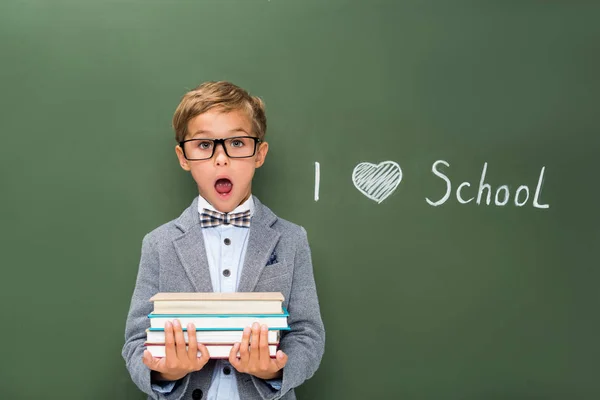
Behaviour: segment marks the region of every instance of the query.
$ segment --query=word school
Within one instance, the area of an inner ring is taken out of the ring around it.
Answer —
[[[433,201],[428,198],[425,199],[431,206],[438,206],[443,204],[450,198],[452,191],[452,184],[450,179],[436,167],[441,164],[449,168],[450,164],[443,160],[438,160],[433,164],[432,169],[433,174],[446,182],[446,191],[443,197],[437,201]],[[485,183],[485,179],[487,168],[487,162],[484,164],[477,193],[476,204],[480,205],[484,191],[486,192],[485,204],[491,205],[492,189],[489,183]],[[530,197],[530,191],[528,185],[520,185],[514,193],[513,201],[516,206],[521,207],[527,204]],[[508,185],[502,185],[495,190],[494,203],[497,206],[504,206],[509,203],[511,195]],[[540,173],[532,204],[536,208],[545,209],[549,208],[549,204],[541,204],[540,201],[545,171],[545,167],[542,167]],[[463,197],[463,188],[472,186],[469,182],[462,182],[456,189],[455,193],[457,201],[463,205],[475,200],[474,196],[467,199]]]

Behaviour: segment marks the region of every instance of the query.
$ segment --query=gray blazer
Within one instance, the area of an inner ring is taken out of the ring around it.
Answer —
[[[281,336],[280,347],[289,357],[283,373],[281,390],[276,391],[263,380],[247,374],[237,374],[237,383],[241,399],[295,399],[294,389],[313,376],[320,364],[324,352],[325,332],[321,318],[306,230],[301,227],[278,217],[254,196],[255,212],[252,219],[246,256],[238,288],[239,292],[281,291],[285,299],[283,304],[289,311],[288,321],[291,329]],[[122,355],[134,383],[152,399],[206,399],[215,363],[212,359],[199,371],[188,374],[168,396],[158,393],[151,388],[150,370],[142,361],[146,331],[150,324],[147,315],[152,311],[153,305],[148,299],[158,292],[213,292],[196,199],[191,204],[178,218],[155,229],[143,238],[140,263],[135,286],[126,322],[125,339]]]

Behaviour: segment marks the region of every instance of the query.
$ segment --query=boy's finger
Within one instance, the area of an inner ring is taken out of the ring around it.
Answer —
[[[198,344],[197,342],[195,326],[191,323],[187,325],[188,347],[188,357],[192,364],[195,364],[198,357],[197,354],[198,348]]]
[[[237,354],[240,348],[240,343],[235,343],[232,347],[232,348],[229,355],[229,361],[232,366],[239,372],[244,372],[242,369],[242,365],[241,361],[237,356]]]
[[[167,360],[176,360],[177,356],[175,345],[175,339],[173,333],[173,327],[171,322],[167,321],[164,328],[165,334],[165,356]]]
[[[260,328],[259,324],[255,322],[252,326],[252,333],[250,347],[250,362],[258,364],[260,355],[259,352],[260,332]]]
[[[210,359],[210,355],[208,350],[205,345],[201,344],[198,344],[198,350],[200,351],[201,355],[200,357],[197,357],[197,351],[195,361],[199,371],[209,360]]]
[[[248,327],[246,327],[243,334],[241,343],[239,348],[240,358],[242,365],[246,365],[248,363],[249,359],[249,347],[250,335],[251,329]]]
[[[174,330],[173,328],[175,342],[175,346],[178,358],[186,358],[186,344],[181,325],[179,320],[175,319],[173,324]]]
[[[266,369],[269,365],[271,360],[270,358],[268,342],[268,330],[267,325],[262,325],[259,336],[259,359],[261,366]]]
[[[277,367],[277,370],[279,370],[285,367],[286,363],[287,363],[288,357],[283,351],[279,350],[278,350],[276,354],[275,363]]]
[[[149,350],[144,350],[143,357],[143,362],[149,369],[153,370],[158,371],[158,360],[155,360]]]
[[[152,364],[152,357],[148,350],[144,350],[143,355],[143,362],[146,366],[150,368]]]

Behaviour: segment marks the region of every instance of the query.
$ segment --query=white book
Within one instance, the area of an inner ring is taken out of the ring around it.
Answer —
[[[206,345],[207,349],[211,358],[228,359],[233,345]],[[166,356],[166,350],[164,345],[152,344],[145,344],[146,349],[149,350],[153,357],[161,358]],[[275,357],[277,351],[278,345],[269,345],[269,353],[272,358]],[[197,353],[197,357],[201,357],[201,353],[199,350]],[[186,351],[188,348],[186,345]],[[239,351],[238,356],[239,358]]]
[[[241,330],[220,331],[210,330],[196,330],[196,338],[197,342],[205,344],[231,344],[242,341],[243,331]],[[165,334],[163,329],[156,330],[146,329],[148,343],[165,344]],[[268,343],[275,344],[279,342],[280,336],[280,330],[269,330],[268,335]],[[186,328],[183,333],[186,344],[189,343],[189,338],[187,330]]]
[[[214,292],[160,292],[150,298],[153,303],[153,312],[156,314],[283,314],[282,305],[284,298],[280,292],[234,292],[230,293]]]

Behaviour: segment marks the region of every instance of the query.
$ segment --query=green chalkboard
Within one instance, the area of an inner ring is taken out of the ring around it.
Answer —
[[[308,232],[327,337],[325,354],[319,372],[296,391],[300,399],[375,399],[464,400],[529,399],[584,400],[600,398],[598,373],[600,229],[599,190],[600,3],[579,1],[295,1],[287,0],[191,1],[5,0],[0,3],[1,260],[2,352],[0,371],[3,399],[142,399],[121,359],[125,319],[136,275],[143,234],[179,215],[197,194],[192,178],[178,167],[170,121],[179,99],[187,90],[206,80],[230,80],[264,99],[267,108],[269,155],[256,177],[253,192],[282,217],[303,225]]]

